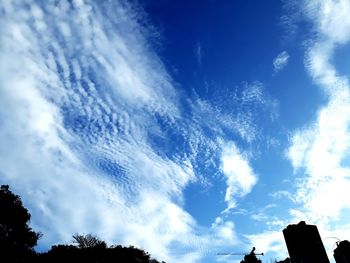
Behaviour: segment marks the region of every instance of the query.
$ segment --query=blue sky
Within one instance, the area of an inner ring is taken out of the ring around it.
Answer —
[[[349,240],[350,134],[349,54],[350,28],[350,2],[346,0],[236,1],[221,0],[185,1],[82,1],[15,1],[1,1],[0,104],[0,183],[10,185],[22,198],[32,215],[32,228],[43,233],[37,250],[46,250],[53,244],[70,242],[74,233],[92,233],[112,244],[134,245],[145,249],[158,259],[170,262],[238,262],[242,258],[217,256],[219,252],[249,252],[252,246],[265,253],[263,261],[270,262],[271,258],[285,259],[287,252],[281,230],[289,224],[304,220],[311,224],[317,224],[327,250],[330,256],[335,242],[330,236]]]

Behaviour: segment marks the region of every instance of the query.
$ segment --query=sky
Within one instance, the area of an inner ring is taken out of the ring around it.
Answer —
[[[275,258],[282,260],[288,256],[282,232],[287,225],[303,221],[317,225],[331,262],[336,240],[350,239],[350,86],[349,82],[350,0],[280,0],[264,1],[242,0],[205,0],[181,1],[160,0],[66,1],[2,0],[0,6],[0,184],[7,184],[20,196],[32,215],[31,227],[43,234],[36,249],[43,252],[55,244],[70,243],[75,233],[96,235],[110,244],[134,245],[146,250],[160,261],[190,263],[239,262],[243,256],[222,256],[216,254],[225,252],[246,253],[255,245],[257,252],[264,252],[263,263]]]

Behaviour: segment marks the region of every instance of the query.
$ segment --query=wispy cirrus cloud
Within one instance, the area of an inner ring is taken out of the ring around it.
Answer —
[[[287,66],[289,59],[290,56],[289,55],[286,51],[282,51],[282,52],[277,55],[277,56],[273,61],[273,70],[275,74],[282,70],[283,68]]]
[[[224,96],[216,97],[210,101],[202,98],[195,98],[190,104],[192,108],[190,120],[191,124],[184,122],[187,124],[184,137],[188,139],[189,147],[188,153],[192,161],[194,157],[193,165],[201,168],[196,170],[198,178],[209,188],[219,180],[224,179],[226,183],[226,187],[225,194],[223,198],[227,205],[224,209],[225,213],[237,207],[239,201],[251,192],[258,181],[258,177],[254,170],[250,160],[252,156],[251,152],[245,152],[240,150],[236,144],[237,138],[245,143],[249,145],[260,139],[261,133],[261,129],[256,122],[257,116],[264,117],[271,123],[278,117],[278,105],[277,101],[271,98],[260,82],[243,83],[241,91],[234,89]],[[200,178],[203,171],[207,174],[205,178]]]
[[[306,209],[318,218],[326,218],[330,220],[339,216],[342,209],[350,206],[346,189],[350,186],[348,175],[350,166],[344,161],[350,150],[348,127],[350,123],[349,115],[350,109],[350,99],[348,78],[339,74],[334,66],[330,62],[336,47],[350,41],[350,20],[346,14],[350,11],[350,4],[346,1],[310,1],[306,6],[304,11],[312,22],[317,36],[312,41],[307,52],[306,67],[316,83],[321,86],[328,96],[328,102],[318,112],[317,120],[305,128],[298,131],[293,135],[288,155],[295,169],[305,168],[306,177],[299,184],[297,199],[304,203]]]
[[[301,9],[303,13],[312,24],[315,37],[308,42],[305,65],[314,82],[320,86],[327,96],[328,100],[326,104],[322,106],[317,115],[317,119],[312,123],[294,133],[291,139],[291,145],[288,151],[288,156],[296,172],[303,175],[297,181],[297,189],[294,201],[302,207],[290,211],[291,216],[296,220],[305,219],[318,225],[324,236],[340,233],[337,229],[343,229],[344,211],[350,207],[348,191],[347,190],[350,186],[349,174],[350,170],[349,164],[345,161],[350,152],[350,146],[349,142],[350,134],[348,130],[350,123],[349,115],[350,111],[349,77],[340,75],[335,66],[331,61],[338,46],[348,43],[350,39],[350,20],[347,14],[350,10],[350,5],[348,1],[308,1]],[[326,241],[327,250],[331,255],[334,242]],[[336,237],[342,239],[347,239],[350,232],[346,231]]]

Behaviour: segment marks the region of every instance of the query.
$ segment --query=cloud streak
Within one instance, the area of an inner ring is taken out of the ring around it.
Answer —
[[[225,197],[225,201],[227,202],[227,209],[231,209],[236,207],[236,197],[243,197],[250,192],[255,184],[257,183],[258,179],[257,175],[254,173],[247,159],[240,153],[235,145],[232,143],[226,146],[223,151],[221,160],[222,162],[222,170],[225,176],[226,176],[227,186]]]
[[[289,59],[290,56],[289,55],[286,51],[282,51],[282,52],[277,55],[277,56],[273,61],[273,70],[275,74],[277,73],[287,66]]]
[[[347,239],[350,234],[345,223],[346,214],[350,206],[348,190],[350,186],[349,174],[350,168],[347,159],[350,152],[350,135],[349,131],[350,119],[350,87],[348,77],[340,74],[334,64],[334,55],[339,47],[349,43],[350,39],[350,20],[348,14],[350,10],[349,1],[314,1],[301,1],[298,6],[292,3],[290,7],[293,13],[289,16],[294,18],[292,30],[296,31],[296,23],[304,19],[312,24],[311,36],[305,43],[305,66],[314,83],[320,87],[326,96],[327,102],[321,106],[314,121],[293,132],[290,138],[290,146],[286,152],[297,178],[293,180],[293,185],[289,191],[278,191],[270,195],[275,198],[285,197],[294,202],[294,208],[289,208],[288,221],[277,218],[278,227],[303,220],[311,224],[317,224],[322,237],[335,236],[340,239]],[[257,234],[246,236],[251,240],[268,251],[283,255],[281,234],[275,231],[272,226],[272,230],[264,231],[261,235]],[[288,56],[281,55],[279,62],[274,63],[275,73],[282,69],[288,61]],[[334,241],[324,239],[326,249],[331,259]]]
[[[307,55],[306,66],[313,79],[321,86],[328,96],[330,101],[319,110],[317,120],[309,126],[296,132],[292,138],[292,145],[287,153],[295,169],[305,168],[307,179],[300,182],[297,199],[305,204],[305,208],[318,218],[338,218],[343,208],[349,207],[346,188],[350,186],[348,175],[350,170],[348,165],[342,161],[349,153],[349,134],[348,129],[350,122],[350,106],[349,85],[347,77],[339,75],[330,61],[337,45],[347,43],[350,39],[350,27],[349,18],[345,15],[350,9],[348,1],[331,2],[311,1],[304,10],[314,24],[314,29],[319,35],[310,45]]]
[[[350,89],[348,77],[340,75],[332,61],[334,54],[339,46],[349,42],[350,38],[350,20],[347,14],[350,10],[350,5],[348,1],[307,1],[301,10],[313,25],[313,33],[315,37],[308,42],[305,65],[314,82],[320,86],[326,95],[328,100],[319,110],[315,121],[303,128],[296,131],[291,138],[291,145],[288,150],[287,155],[299,177],[296,183],[296,194],[292,200],[301,207],[294,209],[290,209],[290,215],[297,221],[302,219],[317,224],[324,236],[337,234],[339,239],[347,239],[350,233],[344,230],[344,221],[345,211],[350,207],[348,191],[350,184],[349,176],[350,169],[349,164],[346,160],[350,152],[350,146],[349,142],[350,134],[348,128],[350,124]],[[326,242],[326,248],[331,257],[333,242]]]

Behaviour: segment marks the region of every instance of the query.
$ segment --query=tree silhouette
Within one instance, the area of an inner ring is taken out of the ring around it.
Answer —
[[[90,234],[85,235],[77,234],[73,235],[73,242],[77,245],[58,245],[54,246],[47,252],[38,254],[33,250],[41,234],[33,231],[28,225],[31,216],[27,209],[23,207],[22,201],[19,196],[12,193],[9,189],[9,185],[2,185],[0,189],[0,263],[22,263],[26,262],[47,263],[74,263],[78,262],[91,263],[113,263],[117,262],[134,263],[160,263],[156,260],[151,258],[150,254],[140,249],[131,246],[127,247],[123,247],[119,245],[115,246],[107,247],[106,242]]]
[[[75,243],[79,246],[78,247],[82,249],[87,248],[106,248],[107,246],[106,242],[99,239],[97,237],[90,234],[84,235],[77,234],[73,235],[73,237],[74,241],[72,242]]]
[[[82,248],[78,246],[70,245],[56,245],[51,248],[47,253],[40,254],[38,263],[48,263],[46,262],[55,263],[74,263],[78,262],[91,263],[114,263],[118,262],[129,263],[161,263],[155,259],[152,259],[149,253],[148,253],[143,250],[133,247],[134,246],[124,247],[119,245],[110,247],[94,246],[86,247]],[[87,237],[83,235],[79,235],[77,236]],[[162,263],[166,263],[163,260]]]
[[[28,225],[31,216],[27,209],[23,207],[22,202],[19,196],[12,193],[9,189],[9,185],[2,185],[0,189],[0,259],[6,259],[0,262],[21,262],[35,254],[33,249],[36,245],[40,234],[33,231]]]

